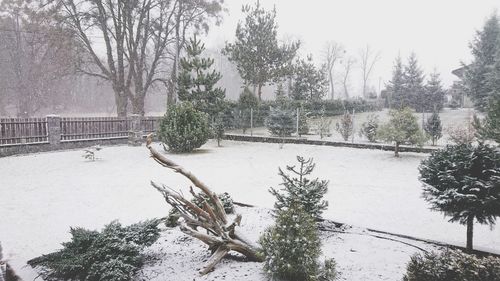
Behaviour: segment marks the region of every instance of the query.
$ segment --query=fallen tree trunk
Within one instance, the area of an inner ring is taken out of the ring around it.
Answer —
[[[207,196],[208,200],[206,200],[194,192],[193,187],[189,189],[192,196],[202,202],[200,207],[188,200],[181,194],[163,185],[151,181],[151,185],[163,195],[167,203],[177,210],[180,215],[184,220],[180,225],[180,230],[186,234],[191,236],[207,244],[212,255],[208,262],[200,272],[202,275],[211,271],[219,261],[231,251],[237,252],[245,256],[249,261],[264,261],[255,248],[234,230],[241,223],[241,215],[237,215],[230,224],[222,204],[216,194],[212,191],[194,175],[159,152],[152,145],[152,137],[150,134],[147,139],[147,147],[151,153],[151,157],[161,165],[182,175],[191,181],[195,187],[201,190],[201,192]]]

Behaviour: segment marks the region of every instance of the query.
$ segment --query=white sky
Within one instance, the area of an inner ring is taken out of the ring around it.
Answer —
[[[461,61],[470,61],[471,54],[467,45],[472,39],[476,30],[481,28],[486,18],[496,10],[500,10],[500,0],[422,0],[416,1],[399,0],[260,0],[262,6],[270,10],[274,5],[277,10],[278,31],[280,38],[292,37],[302,40],[301,55],[312,53],[315,61],[319,63],[321,59],[321,51],[327,41],[335,41],[343,44],[348,54],[357,57],[360,49],[368,44],[382,53],[371,78],[371,83],[377,91],[380,77],[383,85],[390,77],[394,59],[400,53],[404,60],[414,50],[425,73],[431,73],[435,67],[440,72],[445,85],[450,85],[455,78],[450,72],[460,66]],[[212,28],[207,39],[207,47],[222,46],[224,41],[233,41],[238,20],[245,18],[241,10],[242,4],[254,4],[252,0],[225,0],[228,11],[221,26]],[[359,72],[354,72],[351,77],[351,83],[355,88],[360,79]]]

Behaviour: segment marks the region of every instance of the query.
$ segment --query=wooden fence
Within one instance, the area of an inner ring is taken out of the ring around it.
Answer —
[[[129,117],[125,118],[113,117],[65,117],[49,116],[46,118],[0,118],[0,146],[8,146],[26,144],[51,143],[55,137],[56,142],[79,141],[109,139],[124,139],[128,138],[131,131],[140,131],[146,134],[157,131],[161,117],[140,117],[136,119]]]
[[[43,143],[47,143],[48,141],[47,118],[0,118],[0,145],[16,145],[20,144]]]

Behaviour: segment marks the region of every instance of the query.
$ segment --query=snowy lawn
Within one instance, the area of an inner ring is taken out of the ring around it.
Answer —
[[[114,146],[105,148],[97,155],[102,159],[91,163],[82,159],[80,150],[43,153],[23,156],[0,158],[0,239],[14,267],[18,269],[29,259],[60,248],[60,243],[69,239],[69,226],[80,226],[98,230],[105,224],[117,218],[125,225],[150,218],[166,216],[168,208],[161,195],[148,185],[150,180],[164,183],[173,188],[186,188],[189,184],[183,177],[160,166],[150,158],[145,147]],[[295,155],[314,158],[317,166],[314,176],[330,180],[329,192],[326,196],[331,205],[323,216],[330,219],[361,227],[366,227],[461,245],[465,243],[465,227],[450,223],[439,213],[429,211],[425,202],[420,198],[421,190],[417,168],[425,154],[402,153],[402,158],[396,159],[391,152],[369,150],[301,145],[285,145],[282,150],[275,144],[224,142],[222,148],[217,148],[215,143],[211,142],[195,153],[169,156],[174,160],[193,172],[216,192],[227,191],[238,201],[265,207],[272,207],[274,199],[268,192],[268,188],[280,184],[280,178],[277,174],[277,167],[295,163]],[[474,235],[475,247],[500,253],[500,227],[490,230],[487,226],[476,225]],[[352,258],[353,262],[366,263],[385,258],[373,252],[373,256],[359,255],[359,260]],[[346,255],[343,251],[352,244],[340,245],[330,254],[334,257]],[[20,270],[21,275],[28,281],[37,275],[27,267]],[[192,266],[188,260],[185,267]],[[387,260],[387,267],[393,266]],[[345,241],[352,239],[346,236]]]

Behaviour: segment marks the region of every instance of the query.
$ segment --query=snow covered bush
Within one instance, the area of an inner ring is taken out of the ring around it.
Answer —
[[[427,121],[424,127],[424,129],[427,135],[431,138],[433,147],[436,143],[436,141],[442,137],[442,127],[440,118],[438,113],[436,112],[435,111]]]
[[[434,252],[422,254],[418,253],[411,257],[410,261],[407,265],[407,271],[403,279],[405,281],[500,281],[500,258],[491,257],[479,258],[473,255],[466,254],[457,250],[447,250],[441,253]]]
[[[387,142],[395,143],[395,156],[399,158],[399,145],[404,144],[417,145],[422,146],[426,139],[419,126],[416,118],[410,108],[407,107],[399,110],[391,110],[389,113],[390,119],[388,123],[381,125],[378,131],[377,137]]]
[[[500,216],[500,151],[482,143],[476,146],[471,144],[449,145],[443,149],[432,153],[430,157],[422,162],[419,168],[420,175],[419,179],[423,184],[423,198],[430,203],[433,210],[439,211],[450,217],[450,221],[467,225],[467,249],[472,251],[473,237],[473,227],[474,221],[484,224],[494,225],[496,217]]]
[[[102,280],[119,281],[133,280],[133,276],[141,267],[143,263],[142,249],[153,244],[160,236],[158,225],[161,220],[151,220],[124,227],[119,222],[113,222],[105,226],[101,232],[88,230],[81,228],[71,228],[70,232],[72,236],[71,242],[62,243],[64,249],[32,259],[27,263],[33,267],[39,269],[41,277],[45,280],[79,280],[98,281]]]
[[[336,124],[336,129],[341,135],[344,141],[348,141],[349,137],[353,134],[353,128],[354,130],[353,123],[353,119],[351,114],[347,112],[345,112],[342,116],[340,120],[340,124],[338,121]]]
[[[212,131],[215,138],[217,141],[219,147],[224,136],[225,132],[225,128],[224,123],[221,116],[218,116],[211,125],[212,127]]]
[[[379,120],[377,115],[371,114],[370,114],[366,122],[362,123],[361,127],[360,132],[359,131],[360,136],[364,136],[371,142],[376,142],[377,130],[379,126]]]
[[[289,208],[278,211],[275,225],[265,231],[260,239],[260,243],[262,247],[262,252],[265,256],[264,267],[265,272],[270,276],[272,280],[278,280],[302,281],[317,280],[320,269],[318,262],[318,258],[321,252],[321,245],[316,224],[312,216],[306,212],[301,204],[295,202]]]
[[[239,122],[244,134],[250,126],[251,118],[251,109],[256,110],[259,105],[259,101],[257,97],[252,93],[248,87],[245,87],[239,97],[238,102],[238,107],[240,111]]]
[[[321,139],[323,139],[325,137],[330,137],[331,135],[331,131],[332,119],[325,116],[325,109],[323,108],[320,112],[319,118],[317,122],[317,134],[319,134]]]
[[[454,144],[460,145],[461,144],[468,144],[473,143],[476,139],[476,135],[477,133],[475,128],[472,123],[473,122],[466,122],[468,123],[464,126],[458,125],[454,126],[450,126],[447,130],[448,136],[449,136],[449,140]]]
[[[309,132],[309,126],[307,120],[307,112],[302,108],[300,108],[299,111],[299,126],[298,131],[299,135],[307,135]]]
[[[217,195],[217,196],[221,202],[223,207],[226,214],[234,214],[234,205],[232,197],[226,192],[223,193]],[[179,212],[175,209],[172,208],[169,212],[167,219],[166,225],[169,227],[174,227],[178,225],[178,220],[180,217]],[[198,193],[197,195],[198,198],[193,198],[191,201],[193,203],[198,207],[203,208],[203,203],[206,202],[212,207],[212,204],[208,197],[203,193]],[[201,197],[204,201],[197,199]]]
[[[294,177],[286,173],[279,167],[279,174],[282,178],[283,182],[282,184],[283,188],[277,190],[271,187],[269,192],[276,197],[275,207],[278,211],[290,208],[292,204],[297,203],[301,204],[306,212],[316,218],[320,218],[322,213],[328,206],[328,202],[322,199],[328,189],[328,181],[316,179],[311,180],[306,177],[312,173],[315,167],[315,165],[312,158],[307,160],[297,155],[297,160],[299,163],[299,167],[291,166],[286,166],[286,170],[299,177]]]
[[[158,133],[161,141],[165,143],[172,152],[190,152],[206,143],[211,134],[206,114],[195,110],[189,102],[184,102],[169,107],[166,114],[161,121],[159,131]]]
[[[275,107],[270,109],[271,110],[269,115],[266,120],[266,125],[270,133],[275,136],[283,137],[290,136],[295,131],[295,127],[296,119],[294,111],[285,108]]]

